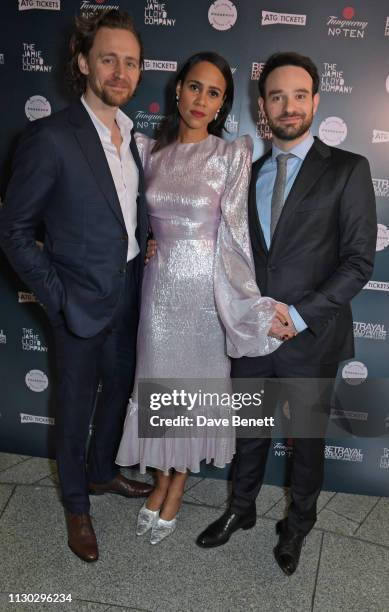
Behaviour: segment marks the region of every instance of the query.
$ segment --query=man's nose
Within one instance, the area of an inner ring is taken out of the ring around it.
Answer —
[[[115,76],[118,78],[122,78],[124,75],[125,68],[125,64],[123,61],[119,60],[117,60],[115,64]]]

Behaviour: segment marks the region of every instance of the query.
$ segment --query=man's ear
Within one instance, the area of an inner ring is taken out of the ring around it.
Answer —
[[[84,75],[89,75],[89,68],[87,59],[83,54],[79,53],[78,58],[78,65],[80,72]]]
[[[315,93],[313,97],[313,114],[315,114],[319,105],[320,99],[320,95],[319,93]]]
[[[261,95],[258,99],[258,105],[261,112],[262,113],[264,114],[265,112],[264,106],[265,102],[263,97]]]

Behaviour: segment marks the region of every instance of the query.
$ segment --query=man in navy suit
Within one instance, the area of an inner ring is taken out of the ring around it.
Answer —
[[[76,19],[76,30],[71,41],[70,73],[73,85],[82,98],[64,110],[30,125],[22,137],[15,156],[13,171],[0,217],[0,242],[11,264],[44,306],[53,328],[58,376],[56,410],[56,453],[68,533],[68,543],[73,552],[86,562],[98,559],[97,541],[89,513],[89,494],[115,493],[129,497],[147,496],[151,489],[149,485],[128,480],[120,474],[114,462],[128,400],[133,383],[140,289],[147,234],[147,220],[144,197],[142,168],[133,135],[133,123],[119,108],[131,98],[137,87],[142,70],[143,54],[141,40],[128,13],[114,10]],[[92,439],[87,469],[86,446],[98,383],[102,379],[102,401],[98,402],[94,417],[95,434]],[[44,222],[45,236],[43,249],[38,248],[35,239],[37,226]]]
[[[283,390],[287,391],[291,420],[302,435],[292,434],[294,438],[291,472],[291,502],[287,517],[275,525],[279,540],[274,552],[277,563],[288,576],[297,569],[304,538],[316,523],[317,503],[323,480],[324,454],[324,438],[328,415],[331,380],[335,378],[339,362],[354,356],[353,328],[350,301],[368,281],[373,269],[377,229],[374,193],[368,161],[362,156],[326,145],[311,134],[310,127],[319,103],[319,74],[311,59],[292,52],[273,54],[267,61],[259,81],[259,107],[266,116],[273,133],[273,149],[253,164],[248,206],[250,232],[257,282],[262,294],[289,305],[289,320],[286,328],[275,318],[269,334],[282,339],[285,329],[294,336],[268,356],[232,359],[232,378],[284,379]],[[225,544],[236,530],[254,527],[256,520],[255,501],[263,481],[271,438],[239,438],[237,442],[231,504],[226,513],[199,535],[196,543],[201,547],[212,547]],[[312,403],[311,399],[320,393],[320,400]]]

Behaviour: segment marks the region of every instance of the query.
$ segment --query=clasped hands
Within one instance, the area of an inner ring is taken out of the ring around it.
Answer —
[[[268,336],[273,337],[279,340],[285,341],[295,337],[298,333],[290,316],[289,310],[287,305],[283,303],[277,302],[275,306],[276,312],[273,318],[271,326],[268,332]]]

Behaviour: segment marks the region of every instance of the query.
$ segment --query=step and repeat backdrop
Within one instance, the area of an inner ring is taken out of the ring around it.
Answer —
[[[276,51],[292,50],[311,56],[319,68],[321,102],[312,130],[326,143],[363,154],[370,160],[378,211],[378,232],[376,262],[373,277],[353,303],[356,357],[340,366],[332,408],[329,433],[326,445],[326,489],[389,496],[389,349],[387,334],[389,319],[389,7],[383,0],[356,0],[350,5],[338,0],[316,3],[305,0],[168,0],[161,2],[146,0],[8,0],[2,3],[0,25],[1,137],[0,141],[1,195],[3,199],[15,142],[26,124],[64,108],[70,100],[64,77],[68,41],[74,18],[79,12],[90,14],[108,8],[121,8],[132,14],[144,41],[146,58],[144,77],[135,97],[125,109],[133,119],[137,130],[151,135],[163,117],[166,86],[182,60],[199,50],[215,50],[226,57],[233,71],[236,89],[235,103],[228,120],[229,139],[248,133],[254,140],[256,158],[269,146],[271,133],[257,106],[257,82],[267,56]],[[55,380],[51,335],[42,308],[0,255],[0,451],[54,457],[54,420],[53,391]],[[293,452],[293,440],[274,440],[267,471],[267,483],[283,484],[288,472],[288,458]],[[227,476],[227,471],[211,470],[213,475]]]

